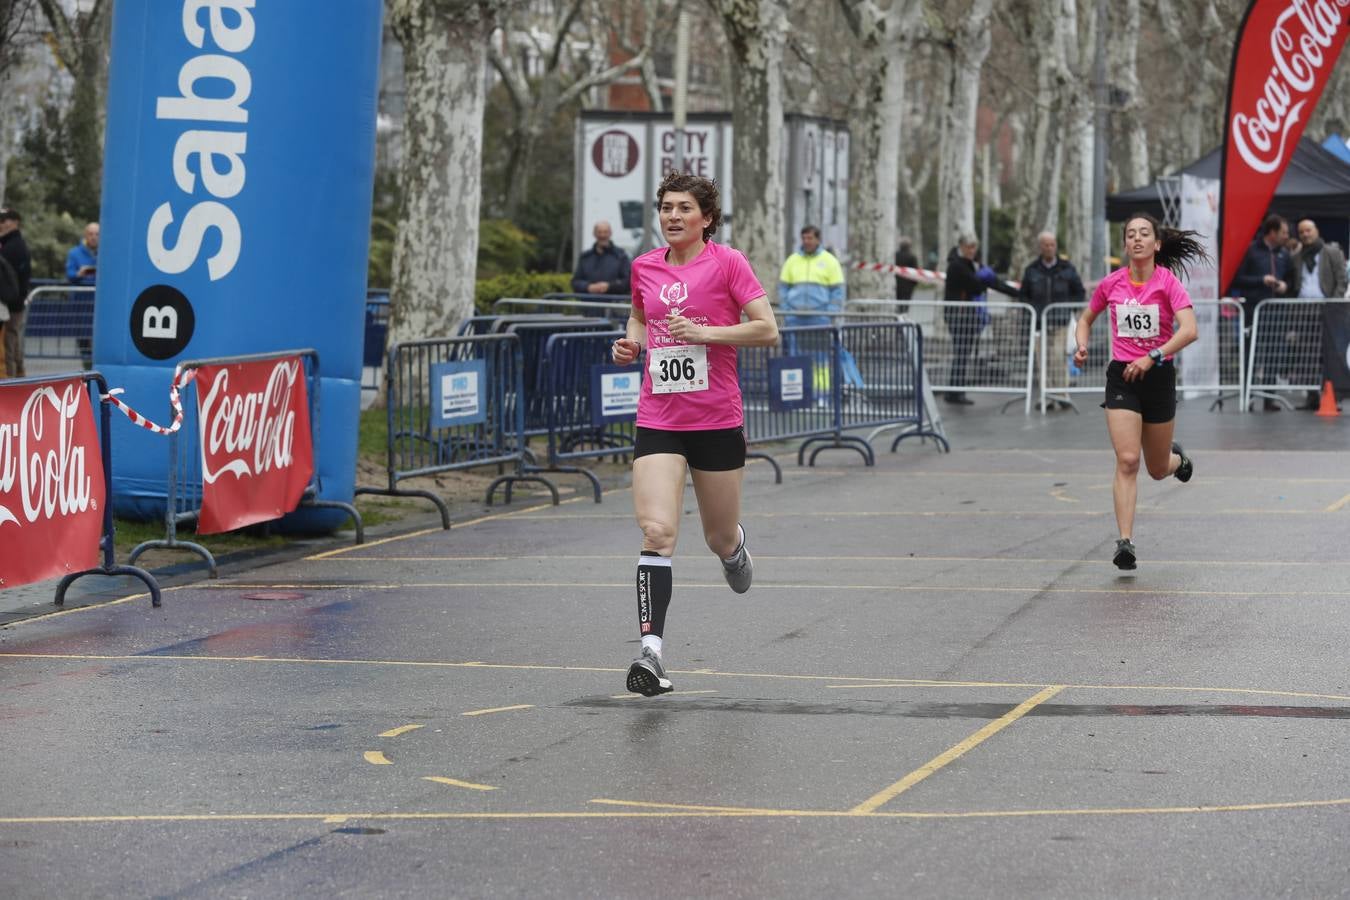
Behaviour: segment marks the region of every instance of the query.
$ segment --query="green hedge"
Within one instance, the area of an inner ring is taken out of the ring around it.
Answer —
[[[514,272],[478,280],[476,285],[475,308],[481,314],[490,313],[493,302],[504,297],[529,298],[540,298],[546,293],[570,292],[571,273],[548,273]]]

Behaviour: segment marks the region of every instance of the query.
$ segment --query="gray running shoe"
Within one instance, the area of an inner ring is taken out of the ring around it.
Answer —
[[[1123,570],[1132,570],[1136,568],[1136,549],[1131,540],[1126,538],[1116,540],[1116,550],[1112,561],[1116,567]]]
[[[1171,448],[1172,452],[1177,454],[1181,460],[1180,464],[1174,475],[1176,479],[1184,483],[1191,479],[1193,472],[1193,463],[1190,457],[1186,455],[1181,445],[1177,442],[1173,442]]]
[[[667,677],[660,658],[648,648],[643,648],[640,656],[630,665],[627,675],[626,686],[628,691],[650,697],[673,690],[673,684]]]
[[[728,584],[735,593],[742,594],[748,591],[751,586],[753,575],[753,561],[746,547],[746,538],[743,526],[738,526],[740,530],[741,540],[740,546],[731,559],[722,561],[725,577]]]

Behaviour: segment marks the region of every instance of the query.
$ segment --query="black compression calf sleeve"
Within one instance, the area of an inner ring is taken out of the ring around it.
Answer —
[[[672,560],[661,556],[653,551],[643,550],[638,563],[636,579],[640,635],[663,636],[666,615],[673,589]]]

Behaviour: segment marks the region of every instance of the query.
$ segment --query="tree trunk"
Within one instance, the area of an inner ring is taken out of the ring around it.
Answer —
[[[1076,25],[1069,37],[1069,66],[1073,76],[1066,86],[1068,97],[1065,136],[1066,146],[1064,179],[1065,197],[1065,216],[1061,245],[1071,260],[1085,271],[1094,271],[1090,260],[1092,227],[1097,218],[1092,206],[1095,98],[1093,88],[1092,70],[1095,53],[1095,3],[1091,0],[1080,0],[1076,13]],[[1073,7],[1073,0],[1068,0],[1065,7]]]
[[[1020,23],[1036,53],[1036,93],[1030,108],[1030,147],[1018,166],[1021,191],[1014,212],[1016,243],[1014,259],[1020,266],[1034,254],[1035,238],[1042,231],[1059,232],[1059,201],[1063,179],[1066,91],[1073,78],[1068,62],[1068,45],[1077,39],[1073,0],[1055,0],[1055,7],[1043,15],[1034,7],[1027,10],[1029,20]]]
[[[733,96],[733,224],[735,245],[745,254],[773,303],[777,297],[777,276],[785,254],[784,221],[785,194],[782,167],[783,135],[782,66],[787,20],[787,0],[710,0],[722,19],[729,42],[737,86]]]
[[[906,67],[921,9],[917,0],[898,0],[860,4],[843,0],[841,5],[861,51],[856,67],[867,74],[862,95],[853,106],[850,127],[854,151],[850,155],[854,165],[850,195],[850,249],[854,258],[868,262],[890,262],[896,249],[897,197],[899,191],[900,149],[906,85]],[[893,276],[881,272],[850,270],[849,275],[850,297],[881,298],[893,296]]]
[[[404,151],[401,172],[401,206],[393,256],[389,342],[451,335],[459,321],[473,313],[479,225],[483,109],[485,101],[487,43],[503,3],[469,0],[389,0],[389,21],[403,48],[405,89]]]
[[[938,243],[940,259],[962,233],[975,234],[974,199],[974,155],[981,70],[991,46],[991,0],[973,0],[969,11],[962,17],[952,36],[952,87],[950,104],[945,110],[947,133],[942,149],[939,171],[939,214]]]
[[[1137,49],[1140,24],[1140,0],[1117,0],[1113,7],[1119,17],[1109,32],[1108,51],[1108,70],[1112,75],[1110,128],[1115,137],[1110,143],[1115,155],[1116,190],[1124,190],[1147,184],[1150,179],[1148,135],[1140,114],[1143,107],[1138,71]]]

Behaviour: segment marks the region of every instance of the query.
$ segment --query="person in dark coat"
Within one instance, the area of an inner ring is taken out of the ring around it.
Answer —
[[[1012,297],[1017,297],[1018,289],[999,279],[991,269],[976,262],[980,242],[972,234],[960,236],[957,246],[949,252],[944,291],[943,317],[952,339],[951,390],[945,396],[946,402],[968,406],[974,403],[961,388],[965,386],[969,360],[974,350],[980,333],[988,322],[988,313],[984,306],[986,290],[993,289]]]
[[[612,230],[609,222],[597,221],[593,229],[595,240],[593,247],[583,252],[578,261],[571,284],[574,293],[628,295],[630,291],[630,261],[624,251],[612,243]]]
[[[900,237],[894,260],[895,265],[906,267],[915,268],[919,267],[919,261],[913,250],[911,240],[906,237]],[[916,284],[915,280],[895,275],[895,295],[897,300],[902,301],[911,300]],[[897,313],[903,314],[908,311],[907,305],[897,306]]]
[[[14,209],[0,209],[0,253],[7,261],[17,277],[20,295],[16,301],[6,303],[10,318],[4,325],[3,333],[5,374],[10,377],[23,377],[25,373],[22,341],[24,314],[26,299],[31,287],[31,256],[21,231],[21,217]]]
[[[1042,328],[1047,306],[1066,304],[1084,305],[1086,298],[1085,291],[1080,275],[1071,262],[1059,256],[1056,236],[1053,232],[1043,231],[1037,238],[1038,256],[1024,270],[1019,295],[1020,299],[1032,306],[1036,313],[1037,333],[1046,333],[1046,340],[1040,351],[1049,361],[1048,348],[1063,348],[1069,323],[1075,312],[1064,305],[1050,311],[1051,320]],[[1072,408],[1066,400],[1058,400],[1060,408]],[[1033,373],[1039,373],[1040,369],[1038,365],[1033,367]]]
[[[1291,258],[1286,246],[1289,240],[1288,222],[1280,216],[1271,214],[1263,222],[1258,236],[1249,246],[1231,286],[1231,293],[1244,299],[1243,307],[1244,329],[1244,358],[1248,358],[1250,351],[1250,333],[1257,305],[1273,296],[1287,296],[1291,274]],[[1267,360],[1257,358],[1254,367],[1254,378],[1264,380]],[[1278,412],[1281,408],[1280,404],[1268,397],[1264,402],[1265,411]]]

